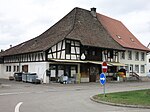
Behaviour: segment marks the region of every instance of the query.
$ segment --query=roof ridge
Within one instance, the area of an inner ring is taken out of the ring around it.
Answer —
[[[116,19],[113,18],[105,15],[97,12],[97,14],[98,14],[107,18],[117,21],[122,23],[120,20]]]

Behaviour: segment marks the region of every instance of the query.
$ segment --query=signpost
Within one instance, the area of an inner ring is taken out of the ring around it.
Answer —
[[[100,82],[103,86],[104,98],[106,96],[105,93],[105,86],[106,80],[106,76],[107,75],[103,74],[107,72],[107,64],[108,63],[104,62],[102,64],[102,72],[104,72],[100,74]]]
[[[105,93],[105,89],[106,77],[104,73],[101,73],[100,76],[100,82],[103,86],[104,97],[105,95],[106,97]]]

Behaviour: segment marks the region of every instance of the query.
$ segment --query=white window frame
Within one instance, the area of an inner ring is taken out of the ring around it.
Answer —
[[[145,61],[145,53],[143,52],[141,52],[141,61]]]
[[[128,51],[128,60],[132,60],[132,51]]]
[[[141,65],[141,73],[145,73],[145,65]]]
[[[139,65],[135,65],[135,69],[136,73],[139,73]]]
[[[139,61],[139,52],[135,52],[135,60],[138,61]]]

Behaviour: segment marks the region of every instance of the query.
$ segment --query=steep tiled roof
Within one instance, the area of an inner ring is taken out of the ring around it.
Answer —
[[[150,51],[150,49],[149,49],[142,44],[127,28],[122,24],[123,23],[119,21],[103,15],[102,14],[98,14],[97,12],[97,17],[98,19],[102,24],[108,32],[113,38],[113,39],[125,48],[134,49],[146,51]]]
[[[102,25],[98,20],[98,19],[93,16],[92,15],[90,11],[84,9],[76,8],[76,14],[74,29],[65,37],[68,38],[80,40],[83,45],[99,47],[103,48],[116,49],[120,50],[124,50],[108,33]]]
[[[149,51],[149,49],[147,48],[139,42],[136,38],[121,22],[116,20],[97,13],[97,18],[96,18],[92,15],[90,11],[83,9],[79,8],[75,8],[63,18],[50,28],[46,31],[40,35],[30,40],[13,47],[1,53],[0,52],[0,56],[19,54],[33,52],[41,51],[45,51],[58,42],[66,38],[71,39],[79,40],[80,41],[82,45],[97,47],[106,48],[111,49],[124,50],[124,48],[138,49],[139,50]]]
[[[31,52],[44,51],[51,47],[51,46],[64,39],[69,32],[73,29],[75,12],[77,11],[73,10],[69,13],[63,18],[50,28],[46,31],[40,35],[32,39],[22,43],[7,50],[1,53],[0,56],[12,55],[16,54],[20,54],[27,53]]]

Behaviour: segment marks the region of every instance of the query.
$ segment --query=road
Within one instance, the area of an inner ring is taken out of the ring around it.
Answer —
[[[93,83],[73,84],[55,84],[37,85],[26,83],[11,81],[6,81],[0,80],[1,85],[0,86],[0,112],[15,112],[15,111],[17,107],[19,112],[150,112],[150,109],[129,108],[113,106],[97,103],[90,100],[90,96],[100,93],[103,93],[103,87],[98,83]],[[106,93],[110,92],[123,91],[142,89],[150,88],[150,82],[126,82],[124,83],[107,83],[106,86]]]

